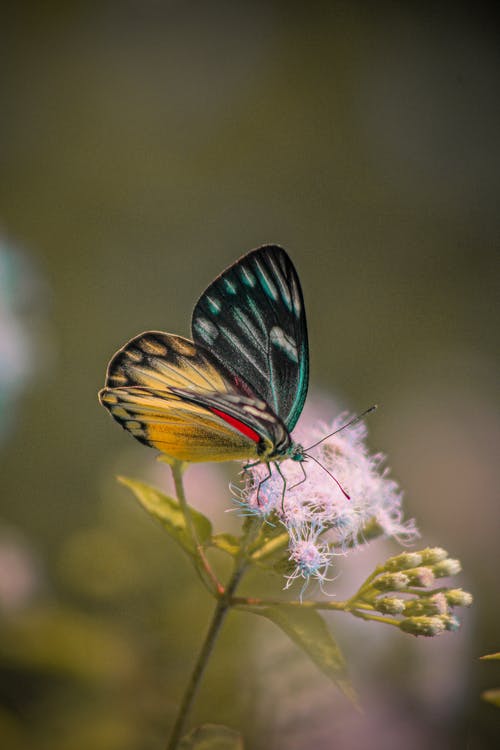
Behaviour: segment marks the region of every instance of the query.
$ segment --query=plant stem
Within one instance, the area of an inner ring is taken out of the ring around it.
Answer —
[[[373,572],[369,576],[355,594],[349,600],[349,602],[355,603],[357,600],[362,599],[365,592],[371,588],[371,585],[375,578],[384,571],[384,566],[377,566]]]
[[[205,573],[210,585],[210,589],[218,596],[222,595],[225,591],[224,587],[218,579],[207,558],[203,547],[199,542],[186,498],[183,483],[183,467],[181,462],[175,461],[170,464],[178,501],[186,521],[186,525],[196,550],[201,569]]]
[[[233,596],[231,600],[232,605],[243,607],[247,606],[250,607],[288,606],[293,608],[296,607],[308,609],[338,610],[343,611],[347,611],[348,602],[328,602],[308,600],[302,601],[297,600],[291,601],[287,601],[247,597],[237,597]]]
[[[222,625],[229,610],[233,605],[233,596],[248,564],[247,557],[248,548],[256,531],[257,523],[248,523],[242,539],[239,553],[235,560],[233,573],[226,587],[218,593],[217,602],[207,634],[199,654],[182,700],[176,720],[165,750],[176,750],[183,733],[189,713]]]
[[[398,627],[400,626],[400,621],[395,618],[386,617],[381,615],[374,615],[370,614],[366,611],[358,610],[354,608],[348,610],[353,615],[364,620],[369,620],[386,624],[392,625]]]
[[[196,694],[219,632],[230,605],[228,600],[225,596],[218,599],[208,631],[194,667],[190,680],[188,684],[170,737],[167,746],[167,750],[175,750],[183,733],[189,712]],[[228,590],[233,583],[233,591],[236,586],[242,573],[237,578],[234,575],[228,586]]]
[[[431,589],[427,589],[423,587],[409,587],[405,589],[405,593],[407,593],[421,597],[421,596],[430,597],[436,594],[441,593],[447,591],[447,587],[443,587]]]
[[[311,601],[313,600],[299,601],[289,601],[271,600],[248,597],[232,597],[231,602],[234,606],[245,607],[262,607],[277,606],[332,611],[344,611],[362,619],[375,621],[393,625],[399,626],[399,620],[379,615],[372,606],[362,603],[353,604],[351,600],[335,602]]]

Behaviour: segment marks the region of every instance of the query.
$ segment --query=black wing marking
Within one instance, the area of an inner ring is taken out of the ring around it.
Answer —
[[[140,386],[159,390],[174,387],[211,391],[236,392],[231,378],[219,365],[214,363],[202,346],[197,346],[190,340],[177,335],[156,331],[148,331],[136,336],[115,353],[108,366],[105,385],[110,388]]]

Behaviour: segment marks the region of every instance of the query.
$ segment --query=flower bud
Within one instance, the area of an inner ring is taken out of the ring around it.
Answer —
[[[438,593],[430,597],[422,596],[421,598],[408,600],[405,603],[404,613],[408,616],[435,615],[444,615],[448,613],[448,606],[446,598],[443,593]]]
[[[399,625],[403,631],[416,636],[426,636],[430,637],[441,634],[445,629],[445,624],[442,617],[434,616],[417,616],[402,620]]]
[[[442,548],[436,547],[434,548],[426,548],[420,551],[424,564],[431,565],[441,561],[448,557],[448,553]]]
[[[373,588],[380,591],[396,591],[404,589],[408,586],[409,582],[408,576],[406,574],[399,572],[394,573],[384,573],[378,576],[372,583]]]
[[[397,615],[402,614],[405,609],[405,600],[400,598],[394,597],[380,597],[374,603],[377,610],[383,614],[388,614]]]
[[[448,603],[446,597],[443,592],[439,592],[427,598],[427,603],[429,607],[429,613],[433,614],[448,615]]]
[[[441,618],[447,631],[457,631],[460,627],[460,623],[458,619],[453,615],[445,615]]]
[[[404,552],[388,559],[384,565],[384,570],[391,572],[395,572],[417,567],[422,564],[422,557],[420,553],[414,552]]]
[[[458,606],[469,607],[472,605],[473,599],[472,595],[468,592],[460,588],[456,589],[450,589],[445,592],[445,594],[448,604],[452,607]]]
[[[447,558],[447,559],[441,561],[434,565],[433,568],[434,575],[439,578],[452,576],[458,574],[461,570],[461,564],[459,560]]]
[[[413,586],[427,588],[431,587],[435,581],[435,577],[431,568],[425,567],[419,567],[405,571],[411,585]]]

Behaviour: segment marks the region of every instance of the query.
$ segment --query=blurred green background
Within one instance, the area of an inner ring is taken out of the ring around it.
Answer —
[[[180,552],[113,480],[116,473],[134,475],[167,487],[167,471],[119,429],[96,403],[109,358],[129,337],[149,328],[189,335],[190,312],[200,292],[225,266],[256,245],[272,241],[287,247],[302,277],[310,330],[312,386],[356,413],[376,401],[383,407],[370,421],[371,445],[388,453],[393,473],[405,490],[407,515],[416,517],[425,544],[439,544],[464,563],[460,583],[477,598],[460,632],[424,642],[338,615],[330,621],[346,653],[366,710],[361,717],[272,626],[236,615],[228,621],[199,697],[193,722],[220,721],[244,731],[250,749],[357,748],[492,748],[500,721],[494,708],[479,701],[480,690],[500,683],[496,665],[477,662],[481,654],[499,649],[498,598],[498,280],[500,158],[500,45],[493,5],[400,4],[240,2],[11,3],[3,7],[0,34],[0,493],[0,745],[5,749],[154,750],[163,746],[212,606]],[[222,526],[227,526],[229,468],[201,466],[190,471],[190,496]],[[356,584],[395,544],[353,554],[344,561],[339,587]],[[246,586],[279,593],[279,580]]]

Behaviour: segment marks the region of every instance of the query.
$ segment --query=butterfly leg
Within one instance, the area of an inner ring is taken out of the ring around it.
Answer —
[[[250,469],[254,468],[256,466],[260,463],[259,461],[255,461],[255,462],[245,464],[242,468],[242,475],[250,476],[251,477]],[[257,495],[257,502],[258,500],[258,493]],[[259,483],[259,487],[260,489],[260,485]]]
[[[292,485],[289,489],[291,489],[295,488],[305,482],[307,478],[307,475],[305,469],[303,465],[303,461],[300,462],[300,467],[302,471],[303,475],[303,478],[299,481]]]
[[[282,479],[283,483],[283,488],[282,492],[281,505],[282,512],[284,512],[284,504],[285,494],[287,483],[287,481],[280,468],[279,463],[276,462],[274,465],[275,465],[276,469],[280,475]]]
[[[257,490],[257,504],[260,505],[259,495],[260,493],[261,486],[270,478],[272,473],[271,468],[269,463],[266,463],[266,464],[268,471],[268,475],[263,479],[259,482]],[[255,464],[250,465],[253,466],[257,464]],[[255,463],[259,463],[261,462],[257,462]]]

